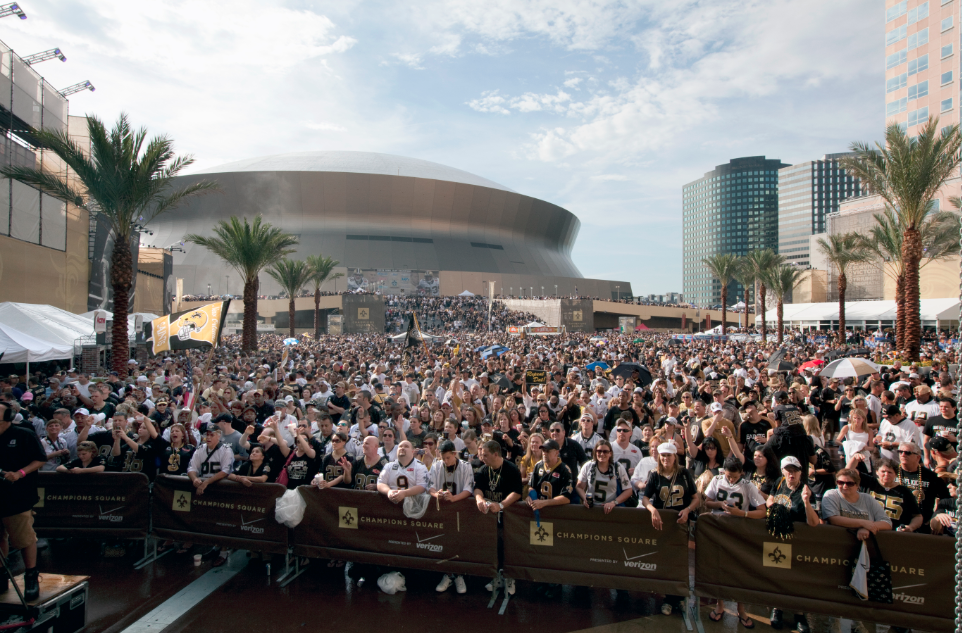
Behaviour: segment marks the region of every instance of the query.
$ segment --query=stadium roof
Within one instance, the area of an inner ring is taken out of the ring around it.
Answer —
[[[454,182],[502,190],[514,193],[511,189],[484,178],[461,170],[425,160],[379,153],[351,151],[317,151],[288,153],[245,159],[210,168],[196,173],[254,172],[342,172],[410,177]]]

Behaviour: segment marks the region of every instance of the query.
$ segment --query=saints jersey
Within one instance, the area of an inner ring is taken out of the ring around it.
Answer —
[[[332,453],[324,456],[320,471],[320,473],[326,482],[330,482],[344,474],[344,469],[339,462],[341,458],[336,459]],[[352,488],[352,481],[343,481],[335,487],[342,488]],[[343,456],[352,466],[352,474],[354,467],[353,460],[348,454]]]
[[[436,460],[433,464],[429,474],[430,490],[438,491],[443,490],[449,491],[452,495],[456,495],[466,490],[474,492],[474,469],[466,462],[457,460],[454,466],[448,467],[440,460]]]
[[[733,485],[723,473],[712,478],[705,492],[706,498],[713,501],[719,501],[745,511],[765,505],[765,499],[755,485],[748,480],[741,478]],[[714,509],[715,513],[724,513],[723,509]]]
[[[539,500],[549,500],[561,496],[569,495],[572,491],[572,474],[567,465],[560,461],[554,468],[548,468],[543,460],[535,465],[529,480],[529,488],[537,492]]]
[[[191,456],[194,450],[192,446],[185,446],[178,449],[171,446],[167,445],[161,456],[160,472],[169,475],[186,475]]]
[[[585,438],[582,433],[577,433],[570,439],[574,442],[582,447],[589,460],[592,460],[594,447],[603,439],[598,433],[592,433],[591,437]]]
[[[583,464],[578,476],[578,482],[587,484],[587,492],[591,492],[594,503],[601,504],[616,500],[618,496],[619,484],[622,491],[630,489],[631,485],[627,472],[623,465],[619,463],[611,464],[606,472],[601,471],[593,460]]]
[[[352,472],[354,490],[365,490],[367,485],[376,485],[380,474],[388,463],[387,459],[379,455],[374,464],[368,467],[363,456],[354,461]]]
[[[233,451],[229,445],[219,444],[212,452],[205,443],[195,450],[188,469],[188,473],[195,473],[202,479],[207,479],[220,472],[228,473],[232,472],[234,457]]]
[[[613,454],[612,460],[624,467],[626,472],[633,473],[633,470],[645,456],[643,450],[634,444],[629,444],[627,448],[622,449],[617,442],[611,444]]]
[[[920,515],[921,511],[915,496],[907,486],[898,484],[891,488],[885,489],[876,477],[860,472],[860,491],[870,494],[882,505],[888,518],[892,520],[893,529],[911,523],[915,516]]]
[[[428,472],[424,464],[416,460],[412,460],[407,466],[402,466],[399,461],[390,462],[382,471],[378,478],[378,483],[386,483],[391,490],[404,490],[418,486],[422,486],[426,491],[428,487]]]
[[[671,509],[680,511],[691,504],[692,499],[697,491],[694,480],[688,470],[684,468],[679,468],[675,477],[664,477],[655,470],[650,471],[643,495],[649,499],[656,509]]]

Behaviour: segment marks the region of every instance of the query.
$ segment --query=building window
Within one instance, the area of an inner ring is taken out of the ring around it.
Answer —
[[[886,109],[886,116],[892,116],[906,111],[908,99],[906,97],[901,99],[897,99],[887,104]]]
[[[950,15],[941,21],[941,31],[944,32],[952,28],[953,26],[953,16]]]
[[[909,101],[929,95],[928,94],[928,81],[924,81],[914,86],[909,87],[908,92],[908,99]]]
[[[886,22],[889,22],[901,16],[906,14],[907,10],[907,1],[904,1],[897,4],[890,8],[886,12]]]
[[[908,37],[908,50],[911,51],[918,47],[928,43],[929,39],[928,34],[928,27]]]
[[[953,44],[949,44],[941,47],[941,58],[943,59],[953,54]]]
[[[946,112],[952,110],[953,106],[953,100],[954,99],[951,98],[941,101],[941,112]]]
[[[953,80],[953,71],[949,71],[941,74],[941,85],[945,85],[951,83]]]
[[[905,87],[907,82],[908,73],[903,73],[899,75],[891,78],[886,81],[886,93],[890,93],[897,90]]]
[[[910,126],[924,123],[928,118],[928,107],[924,107],[909,113],[907,125]]]
[[[907,24],[911,25],[920,20],[927,18],[929,14],[928,2],[921,4],[916,8],[909,11],[908,16]]]
[[[904,25],[886,33],[886,46],[894,44],[906,38],[907,32],[907,26]]]
[[[911,60],[908,65],[908,75],[911,76],[917,73],[928,69],[928,55],[926,54],[914,60]]]
[[[906,62],[907,56],[907,49],[903,49],[903,50],[892,54],[886,57],[886,69],[890,69],[895,67],[901,64]]]

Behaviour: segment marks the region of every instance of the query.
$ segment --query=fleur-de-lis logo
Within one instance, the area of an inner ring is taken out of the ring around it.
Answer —
[[[342,516],[342,520],[345,524],[350,525],[355,521],[355,517],[353,515],[350,511],[348,511]]]
[[[768,554],[768,556],[774,564],[778,565],[782,563],[787,557],[782,553],[780,548],[776,547],[773,551]]]
[[[540,542],[544,542],[547,538],[549,534],[542,525],[536,530],[535,535]]]

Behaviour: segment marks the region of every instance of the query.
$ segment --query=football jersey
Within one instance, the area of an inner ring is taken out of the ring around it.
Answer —
[[[712,478],[705,492],[706,499],[722,502],[745,511],[750,509],[764,506],[766,501],[756,486],[748,480],[741,478],[733,485],[723,473]],[[714,509],[714,513],[725,513],[722,509]]]
[[[363,456],[358,458],[354,463],[352,469],[353,485],[354,489],[361,490],[365,490],[367,485],[376,484],[380,474],[388,463],[387,459],[379,455],[377,460],[372,466],[368,467]]]
[[[560,461],[554,468],[549,469],[542,460],[535,465],[529,480],[529,487],[537,492],[539,500],[549,500],[561,496],[569,495],[572,490],[572,474],[567,465]]]
[[[593,433],[589,438],[585,438],[581,433],[577,433],[570,439],[574,442],[582,447],[586,454],[588,459],[591,460],[593,456],[593,451],[598,442],[603,439],[599,433]]]
[[[649,499],[656,509],[668,509],[681,510],[689,506],[696,491],[695,483],[690,473],[684,468],[679,468],[675,477],[670,478],[660,475],[657,470],[652,470],[649,474],[643,496]]]
[[[899,484],[891,488],[887,489],[882,486],[876,477],[860,472],[860,491],[865,492],[873,496],[883,507],[887,516],[892,520],[893,529],[911,523],[914,517],[922,513],[914,494],[907,486]]]
[[[330,482],[334,480],[338,477],[344,475],[344,468],[339,464],[340,458],[335,459],[333,453],[324,456],[320,470],[320,474],[326,482]],[[352,480],[343,480],[335,487],[342,488],[352,488]],[[355,466],[354,461],[351,456],[345,454],[344,457],[351,463],[352,471],[352,476]]]
[[[378,479],[378,483],[386,483],[391,490],[404,490],[418,486],[422,486],[426,491],[428,487],[428,471],[424,464],[416,460],[412,460],[406,467],[401,465],[399,461],[390,462],[379,475]]]
[[[192,472],[199,475],[202,480],[210,477],[220,472],[224,472],[228,473],[232,472],[234,457],[233,451],[229,445],[219,444],[211,453],[206,443],[195,450],[190,462],[188,473]]]
[[[622,449],[616,441],[611,444],[613,455],[612,457],[613,461],[623,466],[626,472],[633,472],[633,470],[645,456],[641,448],[633,444],[629,444],[627,448]]]
[[[578,482],[587,484],[587,491],[592,492],[593,500],[596,504],[603,504],[617,499],[619,483],[622,491],[630,489],[631,484],[625,468],[621,463],[614,463],[614,469],[610,464],[607,472],[602,472],[594,461],[584,463],[578,475]]]
[[[466,490],[474,492],[474,469],[466,462],[457,459],[455,466],[449,468],[440,460],[436,459],[429,474],[430,490],[440,491],[444,490],[449,491],[452,495],[456,495]]]

